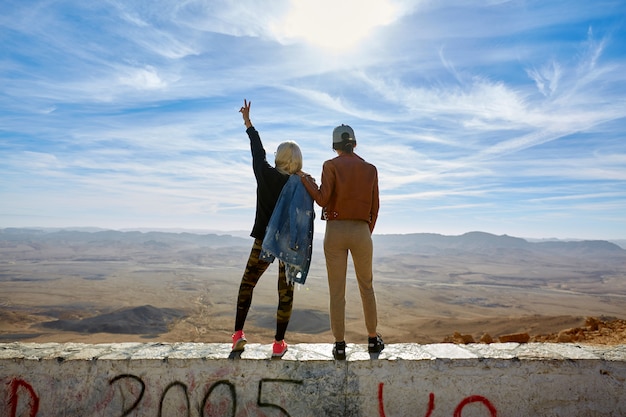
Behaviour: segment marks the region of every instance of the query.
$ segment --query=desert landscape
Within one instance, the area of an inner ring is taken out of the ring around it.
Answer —
[[[250,237],[210,233],[24,229],[0,228],[0,342],[185,342],[230,343],[238,287],[252,242]],[[519,238],[474,232],[458,236],[430,234],[375,235],[374,271],[379,313],[379,330],[387,343],[426,343],[484,341],[514,334],[527,334],[530,341],[626,344],[626,249],[608,241],[531,241]],[[287,335],[288,343],[332,343],[327,313],[328,295],[321,237],[314,241],[314,255],[307,283],[296,287],[294,311]],[[273,342],[277,265],[273,264],[258,284],[245,330],[250,343]],[[365,331],[354,273],[349,270],[346,342],[365,343]]]

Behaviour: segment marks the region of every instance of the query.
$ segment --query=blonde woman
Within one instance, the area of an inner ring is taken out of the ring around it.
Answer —
[[[256,215],[251,235],[255,240],[241,282],[238,294],[234,333],[232,337],[232,352],[242,352],[247,341],[243,329],[252,300],[253,292],[258,280],[271,263],[261,258],[262,244],[269,221],[280,194],[291,174],[301,173],[302,163],[302,155],[299,147],[294,141],[284,142],[279,145],[275,154],[275,166],[271,166],[267,161],[265,152],[259,134],[250,121],[250,102],[244,99],[244,106],[239,110],[242,114],[247,133],[250,140],[253,170],[257,184]],[[287,282],[284,263],[279,260],[278,289],[278,305],[276,317],[276,331],[272,357],[282,357],[287,350],[287,345],[284,338],[291,316],[293,301],[294,285]]]

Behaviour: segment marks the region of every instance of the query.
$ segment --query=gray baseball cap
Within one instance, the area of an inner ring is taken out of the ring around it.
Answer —
[[[353,130],[350,126],[342,124],[333,130],[333,148],[335,149],[341,145],[347,143],[352,143],[356,144],[356,140],[355,135]]]

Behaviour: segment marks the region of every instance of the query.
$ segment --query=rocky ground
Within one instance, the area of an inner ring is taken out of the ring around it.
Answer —
[[[626,344],[626,320],[621,319],[588,317],[585,322],[585,326],[565,329],[557,333],[533,335],[526,333],[518,333],[499,336],[496,340],[488,334],[483,334],[479,340],[470,335],[466,335],[456,332],[451,336],[446,337],[443,342],[460,344],[475,343],[513,342],[522,343],[534,342],[557,343],[575,343],[605,345],[613,345]]]

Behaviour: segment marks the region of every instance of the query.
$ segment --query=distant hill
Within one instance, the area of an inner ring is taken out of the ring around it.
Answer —
[[[626,249],[626,239],[619,239],[617,240],[611,240],[611,242],[620,246],[621,248]]]
[[[23,242],[32,241],[44,243],[49,242],[59,242],[89,244],[94,244],[100,242],[122,242],[136,244],[173,246],[183,244],[190,244],[208,247],[249,246],[251,240],[226,234],[200,234],[184,232],[179,233],[161,232],[120,231],[108,230],[89,231],[75,230],[60,230],[48,231],[44,229],[15,228],[0,229],[0,241],[13,242]]]
[[[493,254],[499,252],[514,252],[568,254],[574,255],[619,256],[626,255],[626,250],[615,244],[604,240],[560,241],[552,241],[530,242],[524,239],[504,235],[500,236],[482,232],[471,232],[458,236],[448,236],[428,233],[381,235],[373,235],[377,253],[395,254],[410,253],[436,254],[449,253],[462,253]]]
[[[137,307],[126,308],[92,317],[74,320],[59,320],[41,323],[43,328],[85,333],[141,334],[152,335],[156,335],[167,332],[170,325],[186,316],[183,310],[164,308],[159,308],[149,305],[145,305]]]
[[[123,231],[88,231],[62,230],[50,231],[38,229],[16,228],[0,229],[0,259],[29,260],[49,259],[90,262],[119,261],[139,261],[149,263],[164,263],[180,262],[192,264],[206,264],[241,263],[240,258],[246,256],[250,249],[252,242],[251,238],[236,237],[229,235],[185,233]]]

